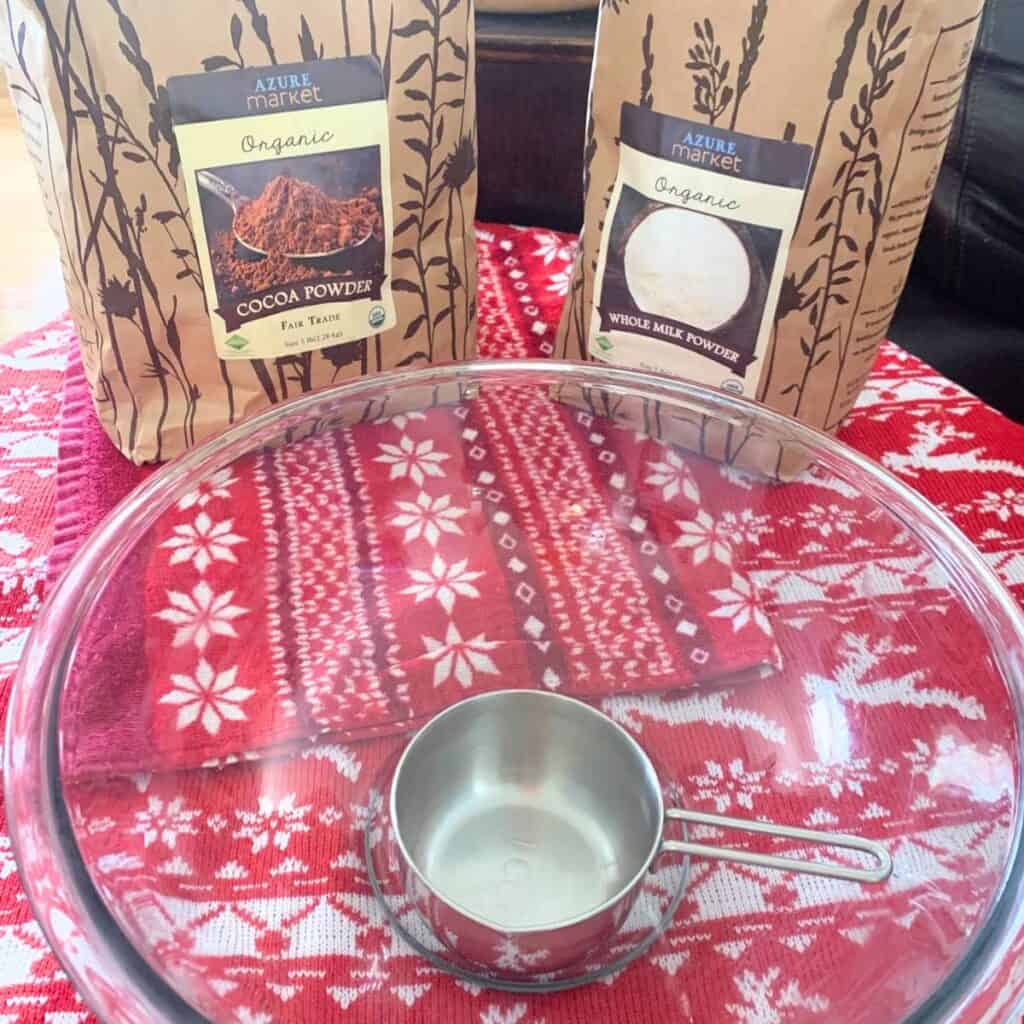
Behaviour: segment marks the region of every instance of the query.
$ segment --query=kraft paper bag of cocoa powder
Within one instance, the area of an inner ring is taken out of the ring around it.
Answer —
[[[900,297],[948,138],[957,123],[958,103],[981,14],[981,0],[829,0],[806,5],[769,0],[686,0],[682,3],[606,0],[601,9],[587,125],[584,166],[585,218],[582,241],[559,329],[556,354],[660,371],[740,393],[830,432],[836,429],[857,398]],[[700,451],[774,475],[791,476],[801,462],[767,444],[736,443],[734,429],[712,422],[701,434]]]
[[[171,5],[139,0],[9,0],[0,37],[13,94],[62,252],[66,284],[98,416],[114,443],[136,463],[169,458],[225,426],[269,405],[335,382],[388,369],[466,358],[475,355],[476,273],[473,227],[476,183],[473,0],[241,0],[219,5],[187,0]]]

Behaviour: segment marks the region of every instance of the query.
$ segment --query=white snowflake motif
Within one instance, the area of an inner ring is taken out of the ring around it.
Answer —
[[[471,639],[463,640],[455,624],[450,622],[443,641],[428,637],[422,637],[429,658],[435,661],[433,683],[436,688],[453,676],[464,689],[472,685],[474,672],[492,675],[498,674],[499,670],[488,653],[500,645],[494,641],[488,641],[482,633]]]
[[[421,492],[414,502],[395,501],[400,514],[395,515],[392,520],[394,526],[405,529],[404,538],[407,543],[416,540],[422,536],[432,548],[436,546],[442,533],[460,535],[463,531],[456,521],[467,514],[467,510],[452,505],[450,496],[444,494],[433,500],[426,492]]]
[[[369,829],[371,846],[376,847],[383,837],[383,830],[380,824],[380,813],[381,797],[377,789],[371,789],[365,804],[352,804],[349,809],[353,829],[361,836]]]
[[[407,477],[418,486],[422,486],[426,477],[443,477],[444,471],[440,463],[450,458],[448,454],[434,451],[434,442],[430,440],[423,440],[417,443],[404,434],[397,445],[379,443],[381,454],[376,457],[374,461],[390,465],[389,479],[393,480]]]
[[[666,447],[661,461],[648,463],[648,475],[645,479],[645,483],[660,487],[663,500],[670,501],[680,495],[695,503],[700,502],[700,495],[686,462],[678,453]]]
[[[927,775],[931,774],[940,758],[944,755],[948,756],[956,753],[957,749],[956,741],[950,734],[943,734],[936,741],[933,749],[931,745],[919,739],[913,739],[914,750],[905,750],[902,756],[909,762],[911,775]]]
[[[198,721],[210,736],[218,735],[223,721],[241,722],[246,720],[247,716],[240,706],[254,694],[254,690],[236,685],[237,666],[217,673],[205,659],[200,660],[194,676],[172,674],[171,681],[173,688],[160,699],[159,703],[177,706],[176,728],[181,731]]]
[[[392,959],[400,954],[386,948],[383,952],[373,953],[363,959],[367,966],[353,969],[348,974],[349,985],[328,985],[326,991],[343,1010],[347,1010],[357,1000],[366,995],[387,992],[402,1002],[406,1008],[411,1006],[432,988],[430,980],[411,983],[398,972],[393,970]],[[422,978],[423,974],[418,971],[416,977]]]
[[[393,425],[403,432],[410,421],[425,421],[426,417],[423,412],[409,411],[411,412],[398,413],[391,416],[384,416],[374,422],[380,425]]]
[[[129,872],[137,874],[146,868],[144,861],[139,857],[122,852],[103,855],[94,861],[97,869],[100,873],[107,875],[122,872]]]
[[[212,635],[236,638],[238,634],[232,624],[233,620],[247,613],[247,609],[231,604],[235,591],[226,591],[218,596],[205,581],[201,581],[194,587],[191,595],[169,590],[167,596],[170,606],[157,613],[156,617],[177,627],[172,643],[175,648],[193,643],[200,652],[205,649]]]
[[[782,970],[778,967],[771,967],[761,976],[749,970],[743,971],[734,981],[741,997],[744,1001],[743,1005],[729,1004],[725,1008],[735,1015],[736,1020],[745,1024],[785,1024],[790,1021],[803,1020],[807,1017],[806,1011],[822,1013],[829,1009],[829,1001],[821,996],[804,996],[795,978],[780,984]]]
[[[16,864],[13,855],[10,838],[4,835],[0,835],[0,881],[4,880],[16,872]]]
[[[237,564],[239,559],[230,548],[245,542],[244,538],[232,532],[234,522],[230,519],[215,523],[205,511],[199,513],[193,524],[179,524],[173,528],[174,536],[162,543],[161,547],[172,551],[169,561],[170,566],[191,561],[197,572],[201,574],[215,561],[224,561]]]
[[[52,401],[52,395],[48,395],[39,385],[31,385],[27,387],[12,387],[0,396],[0,412],[9,424],[21,424],[28,428],[39,428],[42,411],[36,407]]]
[[[537,233],[536,239],[538,244],[532,255],[541,258],[544,264],[548,265],[555,261],[566,263],[573,259],[575,248],[573,244],[552,233]]]
[[[729,511],[724,513],[720,520],[721,531],[728,544],[733,547],[739,547],[745,544],[758,545],[762,537],[771,532],[769,515],[758,516],[749,508],[737,512]]]
[[[549,956],[548,950],[542,949],[528,953],[520,949],[513,936],[506,936],[498,942],[495,951],[498,955],[496,963],[499,969],[521,971],[525,968],[533,967],[542,962]]]
[[[435,597],[444,610],[450,615],[454,607],[456,596],[479,598],[481,593],[472,583],[483,576],[483,572],[468,571],[468,558],[447,565],[440,555],[435,554],[429,570],[410,569],[409,573],[414,582],[401,593],[414,595],[417,604]]]
[[[240,1007],[236,1012],[236,1020],[237,1024],[272,1024],[273,1019],[270,1014],[255,1011],[247,1007]]]
[[[187,494],[179,501],[178,508],[184,511],[196,506],[203,508],[213,499],[229,499],[231,495],[230,488],[237,480],[231,468],[226,468],[218,471],[211,475],[208,479],[201,481],[197,488]]]
[[[146,809],[137,811],[135,815],[135,823],[130,832],[142,836],[145,849],[159,840],[170,849],[175,849],[178,836],[189,835],[198,835],[199,831],[193,823],[195,818],[200,817],[201,811],[189,809],[182,797],[176,797],[166,804],[161,797],[149,796]]]
[[[345,819],[345,812],[343,808],[339,807],[327,806],[320,811],[318,815],[319,822],[326,827],[331,828],[335,827]]]
[[[11,487],[0,484],[0,503],[7,504],[20,504],[23,500],[21,494]],[[15,471],[10,470],[6,471],[0,471],[0,481],[4,481],[15,475]]]
[[[777,776],[779,784],[788,788],[813,786],[826,788],[832,798],[838,799],[845,790],[858,796],[864,797],[864,784],[874,781],[875,776],[870,767],[870,760],[866,758],[857,758],[834,763],[810,762],[803,762],[798,770],[782,770]]]
[[[721,605],[709,614],[713,617],[731,619],[734,632],[738,632],[752,622],[763,632],[767,634],[771,632],[769,621],[761,608],[752,584],[746,579],[733,573],[729,588],[711,591],[712,595]]]
[[[510,1007],[503,1007],[499,1005],[493,1004],[480,1013],[480,1024],[527,1024],[526,1018],[528,1007],[526,1003],[517,1003]],[[544,1024],[544,1020],[537,1020],[535,1024]]]
[[[716,523],[708,513],[699,509],[695,520],[677,520],[676,524],[682,533],[673,546],[691,549],[694,565],[701,565],[710,557],[723,564],[729,565],[732,561],[732,550],[727,541],[725,532],[720,524]]]
[[[1019,491],[1012,488],[1006,488],[1002,492],[990,491],[983,492],[982,496],[962,505],[957,506],[958,511],[970,512],[975,507],[979,513],[996,515],[1000,522],[1005,523],[1013,516],[1024,516],[1024,492]]]
[[[903,751],[903,757],[911,764],[911,775],[926,775],[930,772],[932,765],[932,754],[930,746],[925,742],[917,738],[913,739],[914,750]]]
[[[563,296],[567,294],[572,276],[572,267],[571,265],[556,273],[552,274],[546,287],[547,291],[556,295]]]
[[[294,833],[308,833],[311,827],[304,821],[312,805],[295,806],[295,793],[288,793],[278,801],[268,796],[259,796],[257,810],[236,810],[235,814],[242,826],[232,834],[232,838],[249,839],[252,845],[251,852],[256,855],[271,844],[280,851],[286,851]]]
[[[17,595],[21,612],[30,615],[38,611],[42,603],[41,598],[47,575],[47,555],[28,557],[21,556],[9,557],[17,550],[24,550],[29,546],[28,542],[21,534],[0,530],[0,557],[5,562],[0,580],[0,592],[5,596]],[[20,630],[0,628],[0,636],[12,637]]]
[[[755,796],[765,794],[769,790],[762,784],[767,771],[747,771],[741,759],[737,758],[725,765],[709,760],[705,762],[705,774],[690,776],[698,799],[714,801],[716,812],[720,814],[726,812],[734,803],[747,810],[753,810]]]
[[[836,504],[825,506],[814,504],[799,512],[799,517],[804,528],[816,531],[825,539],[835,535],[852,536],[862,517],[856,512]]]

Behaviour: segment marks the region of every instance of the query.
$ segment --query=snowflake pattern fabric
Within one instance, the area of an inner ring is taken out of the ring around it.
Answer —
[[[118,573],[101,602],[110,609],[143,606],[137,630],[109,632],[106,612],[97,613],[82,646],[83,668],[67,691],[77,721],[63,745],[69,773],[174,769],[273,751],[328,734],[345,743],[411,728],[459,697],[487,689],[530,686],[581,696],[670,691],[756,679],[779,665],[772,629],[753,582],[735,562],[724,532],[701,507],[701,487],[719,488],[717,466],[695,471],[669,447],[529,388],[509,386],[467,401],[457,394],[435,407],[341,427],[244,458],[161,517],[146,545],[148,556]],[[142,694],[151,682],[155,700],[144,700],[130,733],[109,718],[113,690]]]
[[[504,995],[457,983],[431,970],[394,939],[377,911],[349,842],[366,826],[366,782],[395,740],[313,746],[280,759],[224,768],[222,796],[212,806],[194,772],[169,772],[83,786],[75,799],[74,826],[112,890],[132,884],[163,896],[145,917],[147,946],[157,942],[184,975],[198,963],[210,996],[241,1024],[318,1020],[541,1024],[633,1020],[759,1024],[880,1020],[906,993],[884,991],[870,1004],[879,957],[898,950],[908,972],[927,963],[985,911],[969,888],[951,881],[941,911],[907,881],[922,871],[956,878],[991,871],[1009,816],[979,785],[996,782],[984,757],[986,741],[1003,742],[1006,719],[994,694],[963,680],[970,653],[950,649],[951,670],[935,679],[905,636],[880,636],[857,617],[856,602],[867,593],[901,611],[901,587],[928,585],[927,566],[886,537],[888,563],[848,547],[849,536],[828,511],[843,495],[819,494],[823,515],[805,518],[808,502],[788,512],[805,545],[824,544],[838,555],[793,585],[794,564],[760,513],[718,515],[716,534],[757,587],[783,647],[810,617],[839,608],[828,662],[799,682],[804,698],[827,695],[848,713],[801,740],[757,693],[763,684],[666,700],[656,695],[618,694],[602,706],[653,751],[678,751],[681,781],[701,806],[834,828],[849,827],[892,843],[899,883],[882,903],[834,884],[703,863],[694,871],[678,921],[647,958],[605,984],[555,996]],[[842,437],[906,478],[966,532],[1019,599],[1024,597],[1024,516],[1020,511],[1022,436],[1016,427],[912,358],[886,345]],[[0,667],[12,673],[41,597],[52,538],[59,390],[72,330],[61,323],[0,351],[0,484],[2,604]],[[484,226],[480,231],[482,345],[493,355],[547,355],[560,300],[547,292],[565,268],[570,239],[545,233]],[[87,1024],[92,1018],[57,966],[21,894],[6,835],[0,834],[0,1015],[11,1024]],[[200,577],[219,595],[216,573],[232,563],[213,554],[212,528],[233,518],[215,505],[231,498],[233,481],[227,477],[182,500],[182,520],[197,531],[161,551],[194,574],[177,592],[191,596]],[[426,513],[395,506],[391,526],[401,538],[418,522],[426,572],[440,543],[467,522],[432,502]],[[1007,1020],[1024,988],[1020,941],[1007,957],[1003,981],[968,1020]],[[962,766],[964,750],[974,752],[974,791],[949,789],[938,803],[927,782]],[[484,630],[437,628],[428,634],[441,651],[472,644]],[[820,970],[849,965],[841,986],[822,985]],[[671,486],[672,473],[660,461],[649,487]],[[245,563],[249,541],[220,545]],[[86,964],[83,973],[102,989],[102,964]],[[271,769],[279,785],[272,794],[259,784]],[[163,592],[147,605],[153,613],[170,606]],[[226,622],[241,631],[251,610]],[[246,536],[235,520],[222,536]],[[170,637],[179,624],[156,619]],[[240,674],[223,692],[248,685]],[[205,652],[228,638],[211,634]],[[248,607],[236,593],[226,606]],[[870,736],[871,754],[857,749]]]

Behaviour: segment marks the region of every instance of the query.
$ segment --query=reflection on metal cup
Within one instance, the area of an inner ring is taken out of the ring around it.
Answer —
[[[461,956],[499,975],[542,974],[575,964],[601,950],[620,929],[638,894],[645,873],[660,852],[678,852],[862,882],[882,882],[891,872],[891,858],[882,846],[860,838],[665,808],[660,781],[648,755],[624,729],[588,704],[542,690],[497,691],[464,700],[435,716],[409,743],[396,767],[390,792],[390,815],[409,896],[438,938]],[[860,851],[875,859],[871,869],[815,860],[802,860],[664,837],[669,819],[743,830]]]

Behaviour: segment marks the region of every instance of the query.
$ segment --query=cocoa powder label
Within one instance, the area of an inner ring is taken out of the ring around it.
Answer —
[[[810,146],[758,137],[663,114],[641,105],[624,103],[621,111],[620,164],[599,251],[589,348],[592,358],[673,373],[749,395],[756,394],[761,360],[769,338],[791,236],[798,218],[811,157]]]
[[[170,78],[168,90],[197,249],[218,356],[223,359],[273,358],[343,344],[392,328],[397,322],[390,280],[392,237],[387,105],[380,64],[370,56],[229,70]]]

